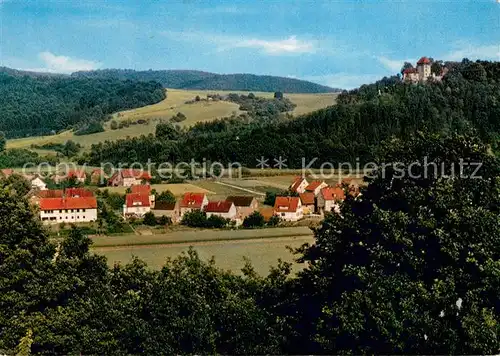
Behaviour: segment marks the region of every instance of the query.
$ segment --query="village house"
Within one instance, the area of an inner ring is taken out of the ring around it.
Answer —
[[[334,211],[338,213],[340,210],[339,202],[345,200],[345,194],[343,189],[339,187],[328,187],[322,189],[317,199],[318,211],[322,214],[329,212]]]
[[[151,193],[151,186],[149,185],[134,185],[130,187],[131,191],[131,193],[141,194],[145,194],[149,196],[150,204],[151,207],[154,207],[155,203],[155,195]]]
[[[67,197],[92,197],[95,195],[94,194],[91,190],[84,188],[66,188],[64,192],[64,195]]]
[[[299,176],[295,178],[293,182],[290,186],[289,189],[291,192],[298,193],[304,193],[306,188],[309,184],[307,180],[303,177]]]
[[[40,218],[43,223],[54,224],[65,222],[67,223],[88,222],[95,221],[97,218],[97,201],[95,197],[57,197],[55,198],[40,198],[39,204]]]
[[[228,196],[226,200],[234,203],[236,210],[237,214],[237,218],[243,221],[244,219],[258,209],[259,204],[255,197],[251,196]]]
[[[90,177],[90,179],[92,183],[92,184],[99,185],[105,183],[106,183],[106,177],[104,171],[100,169],[95,169],[91,172]]]
[[[150,181],[152,177],[149,172],[141,170],[135,169],[123,169],[114,173],[107,183],[112,186],[123,186],[128,187],[136,185],[140,185],[144,182]]]
[[[32,189],[39,190],[47,190],[47,186],[46,184],[39,176],[35,175],[36,176],[25,176],[26,179],[30,182],[31,186]]]
[[[128,193],[125,198],[125,203],[123,207],[123,216],[126,218],[134,217],[138,218],[142,218],[145,214],[151,211],[151,207],[150,198],[148,194],[134,193]]]
[[[84,170],[70,170],[65,174],[59,175],[55,175],[54,177],[54,181],[57,185],[58,184],[69,179],[74,178],[77,183],[84,184],[86,179],[86,174]]]
[[[315,197],[317,197],[322,189],[328,186],[324,181],[319,181],[317,180],[312,182],[305,188],[305,192],[309,192],[313,193]]]
[[[208,199],[204,193],[196,193],[186,192],[183,197],[179,204],[181,220],[185,213],[195,210],[203,210],[208,203]]]
[[[9,168],[5,169],[1,169],[0,172],[0,176],[3,176],[5,178],[9,178],[13,173],[14,175],[14,170]]]
[[[274,214],[279,216],[282,220],[287,221],[295,221],[299,220],[303,218],[303,211],[300,199],[299,197],[285,197],[281,196],[276,198],[274,208]]]
[[[213,215],[219,216],[223,218],[232,220],[236,220],[237,214],[237,210],[233,202],[225,200],[226,201],[211,201],[205,206],[204,210],[208,218]]]
[[[180,219],[180,215],[179,202],[168,202],[160,201],[155,203],[153,209],[151,210],[156,217],[160,217],[165,216],[170,218],[172,222],[173,223],[177,223]]]
[[[299,196],[303,209],[304,216],[305,215],[311,214],[315,212],[315,196],[313,192],[307,192],[299,194]]]

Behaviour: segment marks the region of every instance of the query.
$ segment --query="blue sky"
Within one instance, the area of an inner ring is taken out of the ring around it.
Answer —
[[[477,59],[500,60],[500,0],[479,0],[405,1],[401,0],[371,1],[256,0],[250,1],[180,0],[115,0],[0,0],[0,65],[16,68],[67,73],[74,71],[104,68],[161,69],[194,69],[220,73],[252,73],[296,77],[336,87],[351,88],[397,72],[405,60],[415,61],[423,55],[446,60]]]

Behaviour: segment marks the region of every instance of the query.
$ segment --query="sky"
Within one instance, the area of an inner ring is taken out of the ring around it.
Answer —
[[[246,73],[276,75],[308,80],[333,87],[353,88],[399,72],[404,61],[416,62],[422,55],[444,60],[460,60],[465,57],[471,59],[500,60],[500,0],[420,0],[352,1],[276,0],[231,1],[203,0],[0,0],[0,65],[19,69],[65,73],[76,71],[109,68],[126,68],[139,70],[158,69],[193,69],[219,73]]]

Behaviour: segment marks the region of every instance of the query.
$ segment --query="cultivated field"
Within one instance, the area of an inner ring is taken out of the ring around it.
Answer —
[[[128,263],[134,255],[145,261],[151,268],[158,269],[163,266],[167,258],[173,258],[186,251],[192,246],[198,253],[202,259],[206,261],[214,257],[218,267],[238,273],[245,264],[245,257],[249,260],[260,275],[268,274],[270,266],[276,266],[279,259],[292,263],[295,257],[286,249],[287,245],[295,249],[305,243],[312,243],[313,239],[311,231],[303,226],[294,228],[281,228],[254,230],[221,231],[205,230],[174,233],[163,235],[120,237],[112,237],[94,238],[94,244],[93,251],[107,257],[109,266],[115,263]],[[110,246],[114,239],[123,243],[125,238],[135,244],[140,238],[145,244],[149,241],[154,243],[150,244],[127,246]],[[295,263],[294,270],[296,271],[304,267]]]
[[[225,101],[211,102],[199,102],[191,104],[185,104],[185,102],[197,96],[204,97],[209,93],[226,94],[232,92],[249,94],[248,92],[226,91],[204,91],[168,89],[168,95],[166,99],[159,103],[135,109],[123,111],[113,115],[113,120],[119,121],[128,120],[136,121],[140,119],[146,120],[146,124],[131,125],[131,127],[114,130],[110,130],[110,122],[106,123],[104,132],[81,136],[74,136],[70,130],[51,136],[41,136],[9,140],[6,148],[30,148],[31,144],[41,145],[48,143],[63,143],[70,139],[88,148],[92,144],[109,140],[114,140],[154,133],[157,123],[162,119],[168,119],[176,113],[181,112],[187,116],[186,120],[180,123],[181,126],[189,126],[199,122],[208,121],[223,117],[229,116],[234,112],[239,113],[239,105]],[[284,94],[293,102],[297,104],[293,114],[298,115],[317,110],[334,104],[337,94],[328,93],[326,94]],[[273,93],[254,92],[256,96],[273,97]]]
[[[182,195],[187,192],[214,194],[214,193],[197,185],[186,183],[179,184],[154,184],[150,186],[154,189],[159,193],[169,190],[175,195],[178,196]],[[127,187],[103,187],[99,190],[106,190],[106,189],[110,192],[122,194],[126,194]]]

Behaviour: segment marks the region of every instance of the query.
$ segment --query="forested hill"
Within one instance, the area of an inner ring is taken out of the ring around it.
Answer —
[[[107,115],[120,110],[139,107],[155,103],[165,98],[163,87],[157,82],[124,81],[112,78],[104,79],[79,78],[51,76],[40,76],[22,75],[23,72],[11,71],[9,75],[4,69],[0,74],[0,129],[8,138],[47,134],[52,132],[72,128],[79,128],[103,120]]]
[[[109,78],[126,79],[148,81],[152,80],[160,82],[165,88],[186,89],[214,90],[255,91],[261,91],[270,92],[281,91],[287,93],[316,93],[335,92],[341,90],[298,79],[264,75],[242,74],[218,74],[206,72],[190,70],[157,70],[141,71],[114,69],[104,69],[106,70],[87,71],[77,72],[72,74],[73,77],[100,78]]]
[[[318,158],[312,166],[320,166],[322,162],[340,163],[345,162],[372,162],[376,157],[382,142],[393,137],[407,139],[421,131],[445,135],[455,133],[476,135],[498,152],[500,133],[500,62],[473,62],[465,61],[460,63],[444,77],[443,81],[423,84],[405,84],[397,77],[387,78],[370,85],[365,85],[356,90],[339,95],[336,105],[293,120],[255,117],[252,121],[234,118],[196,125],[186,133],[180,133],[176,139],[171,141],[153,137],[145,137],[93,145],[89,159],[93,164],[103,160],[121,162],[128,159],[122,152],[137,152],[137,159],[146,162],[148,158],[158,161],[207,160],[223,162],[238,162],[249,167],[255,167],[256,159],[262,157],[272,159],[281,156],[287,159],[289,168],[302,168],[302,157],[309,159]]]

